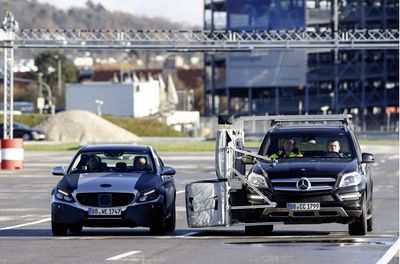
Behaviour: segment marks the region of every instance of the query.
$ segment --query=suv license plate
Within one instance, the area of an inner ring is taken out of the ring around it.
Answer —
[[[96,216],[100,215],[103,216],[114,215],[121,215],[122,211],[122,208],[89,208],[88,210],[88,214],[91,216]]]
[[[287,209],[289,209],[291,211],[311,211],[320,210],[320,203],[287,203]]]

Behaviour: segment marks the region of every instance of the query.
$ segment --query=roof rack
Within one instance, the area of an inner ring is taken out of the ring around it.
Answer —
[[[350,124],[350,120],[353,116],[350,114],[335,114],[333,115],[274,115],[268,116],[270,115],[264,116],[244,116],[240,117],[238,121],[244,122],[245,121],[271,121],[271,126],[276,125],[282,124],[285,122],[317,122],[332,121],[336,121],[348,125]]]
[[[276,116],[269,116],[268,119],[271,120],[271,126],[276,125],[282,124],[285,122],[316,122],[333,121],[337,121],[342,123],[348,125],[350,124],[350,120],[353,116],[349,114],[337,114],[335,115],[294,115],[280,116],[282,115]]]

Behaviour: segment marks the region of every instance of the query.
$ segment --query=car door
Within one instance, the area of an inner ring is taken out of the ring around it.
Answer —
[[[13,137],[16,138],[22,138],[24,133],[26,132],[25,129],[24,129],[20,126],[19,125],[14,123],[13,126]]]
[[[166,208],[170,208],[173,204],[175,199],[175,195],[176,191],[174,183],[174,179],[172,175],[162,175],[162,173],[165,168],[166,167],[156,151],[154,151],[154,155],[159,167],[162,180],[163,180],[163,186],[165,190],[166,196]]]
[[[23,134],[23,133],[20,128],[17,124],[13,124],[13,138],[21,138]],[[4,127],[3,123],[0,127],[0,137],[3,138],[4,138]]]
[[[371,168],[370,164],[366,163],[361,163],[362,159],[362,151],[357,139],[353,133],[352,135],[352,139],[354,142],[355,148],[357,153],[356,153],[359,165],[360,171],[365,177],[367,181],[367,200],[370,201],[372,200],[373,188],[373,182],[372,177]]]

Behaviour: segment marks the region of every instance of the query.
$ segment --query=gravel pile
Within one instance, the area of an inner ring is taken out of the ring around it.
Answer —
[[[140,138],[134,134],[88,111],[76,110],[60,112],[55,115],[51,116],[43,121],[37,126],[45,132],[48,140],[53,141],[88,143],[133,143],[141,140]]]

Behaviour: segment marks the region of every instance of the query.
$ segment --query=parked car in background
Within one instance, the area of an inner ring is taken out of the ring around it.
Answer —
[[[63,236],[69,233],[80,233],[83,227],[134,227],[138,226],[149,227],[152,234],[161,234],[174,231],[176,218],[175,206],[176,190],[173,177],[175,170],[171,167],[165,166],[155,150],[151,146],[128,145],[95,145],[81,147],[66,170],[62,167],[55,167],[52,171],[53,175],[63,176],[52,192],[51,216],[52,222],[52,233],[56,236]]]
[[[32,128],[22,123],[14,122],[13,125],[13,137],[16,138],[21,138],[26,141],[29,140],[43,140],[46,138],[46,134],[42,131],[41,130]],[[0,124],[0,135],[2,139],[4,136],[4,131],[3,124]]]

